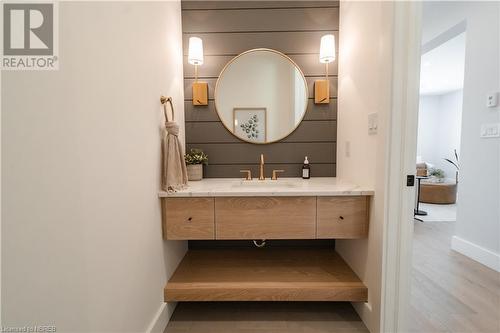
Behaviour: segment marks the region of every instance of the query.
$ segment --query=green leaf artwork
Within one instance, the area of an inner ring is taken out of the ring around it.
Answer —
[[[248,139],[258,139],[259,137],[259,132],[258,127],[259,119],[257,115],[253,115],[247,122],[240,124],[240,126],[242,130],[246,135]]]

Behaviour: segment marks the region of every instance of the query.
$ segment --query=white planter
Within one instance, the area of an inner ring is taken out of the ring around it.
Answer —
[[[187,170],[188,180],[191,181],[198,181],[203,179],[203,165],[201,164],[196,164],[194,165],[187,165]]]

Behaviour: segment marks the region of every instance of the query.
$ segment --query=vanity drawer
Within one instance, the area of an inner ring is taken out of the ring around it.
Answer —
[[[330,238],[337,239],[343,239],[366,238],[368,234],[368,197],[362,196],[355,196],[351,197],[317,197],[317,238],[322,239],[326,239]]]
[[[215,238],[214,213],[214,198],[167,198],[162,200],[163,220],[163,227],[164,239],[173,240],[209,240]]]
[[[216,239],[314,239],[316,226],[315,220],[316,212],[316,197],[229,197],[227,198],[215,198],[216,234]]]

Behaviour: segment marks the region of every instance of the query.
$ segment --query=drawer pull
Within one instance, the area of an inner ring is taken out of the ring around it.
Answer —
[[[344,217],[343,216],[339,216],[340,219],[343,220],[344,220]]]

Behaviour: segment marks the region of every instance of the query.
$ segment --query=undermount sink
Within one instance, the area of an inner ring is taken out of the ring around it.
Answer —
[[[285,180],[259,180],[253,179],[255,180],[241,180],[235,183],[231,186],[234,188],[277,188],[275,187],[282,188],[296,188],[297,184],[291,181]]]

